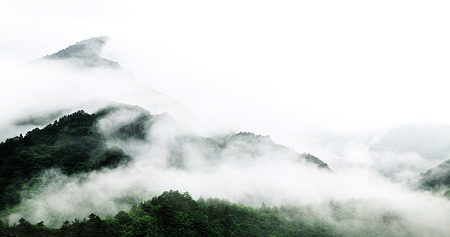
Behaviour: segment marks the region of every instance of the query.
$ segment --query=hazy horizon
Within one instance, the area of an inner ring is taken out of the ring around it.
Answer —
[[[448,201],[428,194],[411,192],[402,186],[410,179],[450,158],[446,149],[450,122],[450,111],[446,109],[450,96],[445,82],[449,77],[450,34],[446,30],[450,23],[450,3],[443,1],[428,2],[390,1],[364,2],[356,1],[294,2],[239,2],[213,3],[205,1],[153,3],[108,1],[64,2],[44,0],[40,1],[5,1],[0,4],[0,30],[4,33],[0,40],[0,73],[2,80],[0,133],[3,140],[31,127],[14,127],[14,122],[32,115],[60,112],[64,114],[81,109],[92,112],[112,102],[141,106],[156,115],[167,110],[181,123],[205,136],[226,129],[251,132],[268,136],[276,143],[289,147],[300,153],[310,153],[327,163],[341,178],[329,187],[334,178],[300,167],[305,173],[292,176],[299,181],[310,175],[316,178],[318,189],[301,187],[289,194],[289,189],[298,185],[283,174],[295,174],[289,163],[266,161],[241,170],[236,163],[227,163],[214,174],[180,173],[164,170],[153,171],[168,175],[174,179],[165,185],[191,189],[195,195],[219,195],[234,201],[241,201],[250,185],[240,186],[235,193],[180,184],[174,182],[176,175],[200,182],[208,177],[227,188],[246,178],[245,174],[254,172],[256,178],[269,167],[278,167],[272,174],[280,180],[248,180],[268,193],[279,189],[290,200],[314,200],[317,196],[344,200],[380,198],[390,205],[399,205],[398,211],[406,217],[408,213],[433,214],[412,207],[426,203],[431,210],[450,210]],[[50,63],[34,64],[33,60],[49,55],[85,39],[101,36],[110,37],[100,55],[122,65],[122,70],[95,69],[83,70]],[[137,159],[152,153],[141,144],[126,144],[128,151],[138,150]],[[94,185],[115,174],[122,176],[130,171],[119,170],[114,173],[92,174]],[[237,171],[237,178],[227,183],[219,178]],[[450,216],[443,211],[439,213],[443,220],[450,220]],[[147,176],[128,177],[138,183]],[[410,148],[408,144],[425,144],[420,149]],[[420,134],[429,134],[440,139],[427,138]],[[408,216],[409,223],[421,222]],[[439,224],[426,222],[427,228]],[[252,197],[264,194],[250,192]],[[284,202],[275,198],[276,205]],[[164,190],[163,184],[155,189]]]

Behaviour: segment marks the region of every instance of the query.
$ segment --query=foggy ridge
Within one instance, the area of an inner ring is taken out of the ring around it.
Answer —
[[[115,105],[100,110],[91,115],[81,111],[62,117],[53,123],[41,129],[36,128],[30,131],[26,135],[8,139],[0,144],[1,169],[4,179],[1,190],[0,211],[10,208],[22,203],[21,213],[33,213],[33,207],[28,205],[38,200],[34,193],[38,190],[44,190],[56,182],[56,177],[47,176],[48,169],[59,169],[65,175],[72,175],[106,169],[102,172],[113,172],[109,169],[132,167],[140,163],[145,166],[150,164],[160,166],[161,169],[176,170],[181,170],[185,172],[195,172],[200,169],[208,172],[221,167],[228,162],[230,158],[239,160],[245,164],[264,162],[267,158],[272,162],[277,160],[299,165],[308,163],[317,168],[331,171],[325,162],[310,154],[299,154],[288,148],[274,143],[269,137],[246,132],[231,134],[209,138],[202,137],[183,127],[179,124],[168,114],[153,115],[139,106],[121,105]],[[158,149],[157,154],[144,156],[133,150],[139,149]],[[140,187],[128,194],[136,202],[145,197],[138,195]],[[126,208],[127,204],[122,202],[120,198],[111,201],[116,206]],[[26,215],[27,219],[38,219],[44,216]],[[166,137],[162,145],[159,137]],[[28,187],[24,189],[23,183],[28,183]],[[71,214],[77,216],[79,210]],[[167,151],[160,154],[161,149]],[[7,172],[15,169],[15,173]],[[134,160],[132,166],[128,163]],[[198,156],[195,161],[193,155]],[[20,192],[24,198],[20,199]],[[87,203],[91,200],[82,200]],[[154,131],[158,131],[155,137]],[[61,217],[56,218],[61,221]]]
[[[48,60],[61,60],[68,61],[74,65],[78,67],[98,67],[116,69],[121,68],[118,62],[103,58],[99,56],[100,53],[103,46],[108,39],[108,37],[93,37],[95,38],[86,39],[59,51],[53,54],[45,56],[41,59]]]

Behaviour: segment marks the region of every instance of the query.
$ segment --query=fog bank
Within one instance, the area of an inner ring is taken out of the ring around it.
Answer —
[[[143,200],[169,189],[188,191],[194,196],[227,198],[231,201],[258,206],[262,202],[272,205],[293,204],[312,205],[321,218],[345,229],[359,228],[391,211],[414,236],[436,236],[449,235],[449,201],[428,193],[412,192],[403,186],[407,180],[448,159],[448,133],[421,132],[434,126],[445,132],[450,120],[446,102],[450,100],[445,82],[449,75],[448,67],[450,50],[448,29],[450,22],[450,5],[446,2],[377,1],[372,3],[353,1],[301,3],[230,2],[218,4],[203,1],[162,3],[127,3],[99,0],[71,3],[48,0],[38,2],[25,0],[0,2],[0,30],[5,34],[0,40],[0,58],[1,94],[0,140],[16,136],[65,114],[82,109],[91,113],[114,102],[140,106],[154,114],[167,112],[181,124],[177,127],[160,124],[149,132],[154,141],[153,146],[137,142],[118,144],[136,160],[127,167],[66,178],[56,170],[47,171],[49,186],[26,203],[37,211],[29,216],[31,221],[50,220],[55,213],[63,219],[72,219],[75,212],[82,216],[94,211],[103,216],[130,206],[124,199]],[[270,136],[275,142],[292,148],[296,151],[310,153],[327,162],[335,174],[323,172],[307,165],[293,162],[286,153],[268,152],[266,147],[243,147],[257,150],[261,154],[256,157],[241,154],[239,149],[229,148],[215,164],[204,157],[198,147],[184,146],[187,170],[166,168],[167,146],[180,134],[193,132],[207,137],[231,131],[247,131]],[[111,36],[99,56],[121,63],[122,70],[95,69],[75,69],[59,62],[31,62],[42,56],[56,52],[79,41],[98,36]],[[330,199],[349,206],[357,218],[342,222],[335,221],[327,203]],[[114,121],[127,121],[132,114],[126,112],[117,115]],[[392,136],[403,124],[410,124],[407,130]],[[98,125],[106,132],[110,129],[106,120]]]

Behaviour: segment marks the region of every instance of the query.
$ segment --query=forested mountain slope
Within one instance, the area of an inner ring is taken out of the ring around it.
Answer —
[[[42,129],[36,128],[24,135],[8,139],[0,144],[0,210],[10,209],[20,202],[21,197],[27,196],[26,193],[34,191],[43,184],[40,177],[45,170],[52,168],[58,168],[63,174],[70,175],[89,172],[106,168],[113,169],[121,165],[125,165],[133,159],[130,155],[125,154],[121,146],[121,142],[130,140],[141,141],[151,146],[153,142],[149,135],[154,123],[159,122],[169,123],[172,128],[178,126],[176,121],[167,114],[153,115],[143,109],[136,106],[116,105],[99,111],[93,114],[89,114],[81,110],[72,114],[64,116],[58,120]],[[283,152],[297,157],[298,162],[307,162],[328,170],[327,164],[310,154],[296,154],[293,150],[274,143],[270,138],[245,132],[209,138],[202,137],[191,132],[187,132],[174,138],[172,142],[167,144],[169,152],[164,158],[167,162],[166,166],[178,169],[189,169],[186,159],[188,151],[184,147],[189,146],[201,152],[201,156],[212,162],[220,162],[221,153],[234,149],[244,157],[257,157],[263,151],[269,155],[273,152]],[[133,112],[135,116],[122,120],[118,117],[114,121],[114,115],[125,112]],[[110,118],[107,122],[115,124],[114,128],[102,129],[100,123],[105,122],[104,118]],[[172,133],[169,129],[160,133]],[[272,157],[276,159],[280,157]]]
[[[65,174],[69,175],[82,172],[87,172],[104,167],[116,167],[119,163],[129,161],[130,157],[124,154],[120,148],[116,147],[105,147],[105,137],[95,128],[96,121],[107,113],[104,110],[96,114],[88,114],[81,110],[72,114],[62,117],[58,120],[42,129],[37,128],[29,132],[24,136],[21,134],[16,137],[8,139],[0,144],[0,210],[13,206],[19,203],[20,199],[20,192],[29,190],[37,183],[39,183],[39,176],[45,169],[54,168],[59,168]]]
[[[420,174],[421,175],[410,180],[410,184],[419,189],[442,193],[448,198],[450,198],[450,160],[448,160],[435,167],[430,169],[425,172]]]

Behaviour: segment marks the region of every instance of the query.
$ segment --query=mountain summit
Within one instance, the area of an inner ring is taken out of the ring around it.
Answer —
[[[69,61],[79,67],[97,67],[117,69],[122,67],[117,62],[107,59],[103,58],[99,56],[102,48],[108,39],[108,37],[95,37],[89,39],[78,42],[74,45],[68,47],[53,54],[43,57],[43,59],[52,60],[64,60]]]

